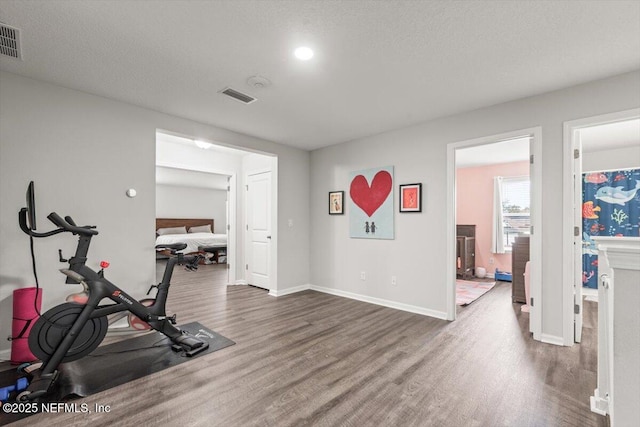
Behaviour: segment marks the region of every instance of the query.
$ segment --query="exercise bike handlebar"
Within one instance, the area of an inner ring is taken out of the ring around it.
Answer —
[[[75,234],[90,236],[97,235],[98,233],[94,226],[77,226],[71,217],[67,216],[66,220],[62,218],[55,212],[50,213],[47,218],[58,227],[58,229],[42,233],[39,233],[32,230],[27,226],[27,208],[22,208],[19,213],[19,224],[22,231],[31,236],[40,238],[41,237],[49,237],[64,232],[70,232],[75,235]]]

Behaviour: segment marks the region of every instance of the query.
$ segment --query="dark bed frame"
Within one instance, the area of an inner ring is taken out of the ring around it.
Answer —
[[[207,225],[211,225],[211,230],[215,232],[213,219],[188,219],[166,218],[156,218],[156,231],[160,228],[168,228],[185,226],[187,230],[191,227]],[[218,262],[221,250],[226,251],[226,246],[220,246],[218,247],[203,248],[203,252],[209,252],[213,254],[213,258],[217,264]],[[167,251],[163,251],[158,253],[157,254],[157,258],[167,258]]]
[[[211,225],[212,232],[215,232],[214,225],[214,219],[187,219],[165,218],[156,218],[156,231],[160,228],[167,228],[185,226],[187,230],[191,227],[206,225]]]

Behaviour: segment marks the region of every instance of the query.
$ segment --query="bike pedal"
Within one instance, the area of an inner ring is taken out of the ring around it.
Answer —
[[[175,344],[174,343],[171,347],[171,349],[175,352],[180,352],[184,350],[182,346]]]
[[[205,344],[201,346],[188,351],[185,351],[185,355],[188,357],[192,357],[197,354],[202,352],[209,348],[209,344],[207,343],[205,343]]]

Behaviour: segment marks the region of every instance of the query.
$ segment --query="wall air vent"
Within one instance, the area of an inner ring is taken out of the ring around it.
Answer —
[[[2,23],[0,23],[0,54],[14,58],[22,59],[22,56],[20,46],[20,30]]]
[[[227,87],[219,92],[245,104],[249,104],[255,102],[257,99],[246,94],[240,92],[229,87]]]

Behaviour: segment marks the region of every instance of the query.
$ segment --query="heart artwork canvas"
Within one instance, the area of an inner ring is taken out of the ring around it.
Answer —
[[[355,238],[384,239],[394,239],[393,178],[393,166],[383,167],[351,172],[348,202],[349,206],[350,237]]]

